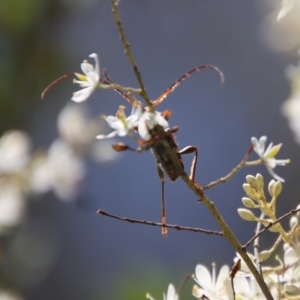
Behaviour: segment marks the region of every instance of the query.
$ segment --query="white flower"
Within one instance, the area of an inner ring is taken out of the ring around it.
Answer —
[[[284,244],[284,266],[288,267],[287,268],[285,272],[287,284],[286,282],[285,287],[285,291],[294,295],[296,294],[299,295],[300,291],[300,275],[299,254],[299,247],[295,249],[289,245],[288,244]]]
[[[277,165],[279,165],[283,166],[290,162],[290,160],[289,159],[279,160],[275,159],[275,157],[279,151],[282,145],[283,144],[280,144],[273,146],[273,143],[270,143],[270,144],[266,150],[265,149],[265,145],[267,138],[266,136],[262,136],[259,140],[255,137],[251,137],[251,141],[254,147],[254,150],[262,160],[271,176],[277,180],[284,182],[284,179],[278,176],[273,170]]]
[[[94,139],[96,126],[92,126],[92,122],[86,109],[85,105],[78,105],[72,102],[66,105],[60,112],[58,118],[57,124],[58,130],[60,137],[66,141],[70,144],[76,149],[82,149],[83,147],[88,145],[92,142],[94,142]]]
[[[117,136],[126,136],[130,130],[131,130],[138,125],[139,120],[142,113],[142,107],[140,104],[136,106],[133,106],[132,111],[130,116],[126,118],[126,116],[124,112],[124,108],[122,105],[119,109],[116,116],[110,116],[104,117],[108,124],[111,128],[115,129],[114,131],[107,135],[99,135],[95,137],[98,139],[111,138]]]
[[[5,133],[0,139],[0,173],[16,173],[21,171],[21,170],[26,164],[28,162],[31,145],[29,138],[23,131],[12,130]]]
[[[169,127],[169,125],[166,119],[158,112],[153,113],[148,111],[145,111],[142,115],[139,121],[138,126],[138,131],[140,136],[145,140],[149,140],[151,137],[149,130],[153,129],[154,125],[159,125],[164,128],[164,129]]]
[[[163,294],[163,299],[166,300],[179,300],[179,296],[176,294],[175,287],[171,284],[169,284],[168,291],[167,290],[167,295]],[[153,298],[148,294],[147,293],[146,297],[151,300],[154,300],[154,298]]]
[[[0,234],[7,227],[15,226],[19,224],[25,212],[26,203],[21,189],[18,185],[18,183],[13,180],[5,180],[5,178],[1,179],[0,177]]]
[[[95,62],[95,67],[86,61],[85,61],[81,64],[81,68],[83,72],[85,75],[77,73],[75,73],[79,80],[74,80],[74,83],[80,84],[78,85],[84,89],[82,89],[74,93],[72,98],[71,99],[76,102],[82,102],[86,100],[92,93],[97,87],[99,83],[100,75],[100,67],[98,57],[98,55],[94,53],[88,56],[94,58]]]
[[[256,281],[253,277],[245,278],[247,277],[241,277],[238,275],[234,278],[234,282],[235,292],[239,297],[236,299],[243,299],[260,300],[264,300],[265,298],[261,290]]]
[[[216,281],[216,275],[215,264],[213,264],[212,277],[209,271],[205,266],[201,265],[197,265],[196,267],[194,280],[199,284],[201,288],[193,287],[193,297],[200,298],[203,294],[207,297],[212,300],[219,300],[221,296],[225,294],[224,284],[224,280],[228,277],[229,273],[229,267],[225,265],[221,268],[218,277]]]
[[[68,201],[73,200],[77,196],[80,185],[84,177],[85,173],[85,166],[82,158],[75,153],[68,143],[64,141],[57,139],[51,145],[48,151],[47,165],[48,171],[50,175],[50,181],[49,183],[54,192],[61,200]],[[46,181],[44,184],[46,190]]]

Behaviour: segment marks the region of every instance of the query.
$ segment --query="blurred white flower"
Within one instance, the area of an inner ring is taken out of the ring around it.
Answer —
[[[237,275],[234,279],[234,285],[236,294],[243,298],[244,299],[259,300],[263,300],[266,298],[265,297],[257,283],[255,279],[251,276],[247,278],[245,277],[240,277]]]
[[[3,290],[0,290],[0,300],[21,300],[25,298],[23,298],[19,295],[15,294],[15,293],[8,290],[7,291]]]
[[[278,14],[277,19],[279,21],[281,19],[289,12],[293,9],[295,2],[295,0],[282,0],[281,4],[281,8]]]
[[[289,159],[279,160],[275,159],[275,157],[279,151],[282,145],[283,144],[280,144],[273,146],[273,143],[270,143],[270,144],[266,150],[265,149],[265,145],[267,138],[266,136],[262,136],[259,140],[255,137],[251,137],[251,141],[254,147],[254,150],[258,155],[265,165],[268,171],[272,177],[279,181],[284,182],[284,179],[278,176],[273,170],[277,165],[279,165],[283,166],[290,162],[290,160]]]
[[[300,0],[283,0],[280,11],[278,8],[279,4],[279,0],[273,0],[271,1],[260,1],[259,3],[269,6],[269,13],[265,17],[261,23],[261,32],[262,42],[266,43],[270,46],[272,50],[289,53],[294,53],[295,49],[298,49],[300,44],[300,20],[299,16],[300,10]]]
[[[83,105],[77,105],[73,103],[69,103],[60,111],[57,122],[58,130],[60,137],[69,143],[76,148],[82,148],[80,147],[85,146],[90,142],[94,141],[95,130],[92,125],[92,121],[90,119],[87,111]]]
[[[112,151],[112,145],[111,141],[105,140],[98,141],[96,140],[93,144],[91,148],[90,147],[89,155],[97,162],[103,163],[111,161],[116,159],[120,157],[116,151]]]
[[[0,179],[0,232],[10,227],[15,226],[19,224],[23,217],[25,212],[26,204],[23,194],[20,188],[17,183],[12,180],[6,179],[4,178]]]
[[[74,80],[74,83],[80,84],[78,85],[84,89],[82,89],[74,93],[72,98],[71,99],[76,102],[82,102],[86,100],[98,86],[100,77],[100,66],[97,54],[94,53],[88,56],[94,58],[95,62],[95,67],[86,61],[85,61],[81,64],[81,68],[83,72],[85,75],[77,73],[75,73],[79,80]]]
[[[244,261],[239,254],[240,253],[236,253],[237,256],[234,259],[234,263],[236,263],[240,258],[241,262],[240,274],[239,272],[240,276],[241,274],[241,273],[245,275],[246,276],[250,275],[251,273],[248,267],[245,263]],[[250,258],[253,264],[255,264],[255,259],[253,255],[247,252],[248,257]]]
[[[153,113],[148,111],[145,111],[139,119],[138,128],[139,135],[145,140],[147,140],[151,139],[151,135],[149,131],[149,130],[153,129],[155,125],[159,125],[165,129],[169,127],[168,121],[158,112]]]
[[[291,65],[287,67],[286,72],[286,76],[291,82],[291,90],[289,98],[283,103],[282,110],[283,114],[288,118],[290,128],[294,132],[295,136],[296,142],[300,144],[300,60],[297,66]]]
[[[224,283],[225,279],[229,276],[229,267],[225,265],[220,270],[220,271],[218,276],[216,280],[216,268],[214,263],[212,266],[212,276],[208,269],[203,265],[197,265],[196,267],[194,280],[199,284],[200,288],[194,287],[193,290],[193,294],[196,298],[200,298],[204,295],[211,300],[216,300],[225,299],[221,296],[224,296],[226,292],[225,293]]]
[[[287,282],[286,283],[284,287],[286,292],[287,292],[294,295],[299,295],[300,293],[300,273],[299,248],[299,244],[297,249],[295,249],[289,245],[288,244],[284,244],[284,266],[286,267],[285,276]]]
[[[58,139],[53,142],[49,149],[48,154],[47,160],[46,167],[51,177],[44,176],[43,188],[46,189],[47,187],[47,181],[49,178],[49,185],[53,190],[56,195],[62,200],[73,200],[76,196],[78,192],[81,182],[85,174],[85,168],[84,163],[80,157],[76,155],[70,145],[63,141]],[[43,174],[45,171],[41,164],[39,172]],[[34,182],[37,183],[37,180]]]
[[[123,106],[120,107],[118,111],[116,116],[106,116],[104,117],[108,124],[111,128],[115,129],[116,130],[107,135],[99,135],[95,137],[98,139],[111,138],[117,136],[126,136],[130,130],[131,130],[136,126],[138,125],[138,122],[142,113],[142,106],[140,105],[135,106],[137,107],[133,106],[132,111],[130,116],[126,117]]]
[[[29,184],[32,191],[36,193],[45,193],[51,190],[52,182],[52,175],[49,169],[48,158],[48,154],[46,153],[41,153],[37,155],[36,154],[30,166]]]
[[[163,294],[163,299],[166,300],[178,300],[179,298],[179,297],[176,293],[175,287],[171,284],[169,284],[168,291],[167,290],[167,295]],[[148,294],[147,293],[146,297],[151,300],[154,300],[154,298],[153,298]]]
[[[21,171],[21,170],[26,164],[29,158],[29,153],[31,146],[29,138],[25,133],[17,130],[13,130],[5,133],[0,139],[0,173],[16,173]]]

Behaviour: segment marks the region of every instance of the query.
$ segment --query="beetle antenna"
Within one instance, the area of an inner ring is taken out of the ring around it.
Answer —
[[[177,80],[167,89],[157,98],[158,99],[152,102],[153,106],[157,106],[158,105],[172,92],[177,88],[182,81],[189,77],[192,73],[200,71],[200,70],[209,68],[214,70],[219,73],[221,81],[220,85],[223,86],[224,86],[225,81],[225,77],[222,71],[218,68],[212,65],[201,65],[203,66],[196,67],[191,70],[187,72],[183,75]]]
[[[68,73],[64,75],[55,80],[45,88],[41,95],[41,99],[43,100],[48,91],[55,85],[61,81],[72,76],[75,76],[75,73]],[[134,101],[125,93],[123,92],[119,89],[113,86],[113,83],[111,83],[105,80],[101,79],[100,78],[100,82],[108,86],[110,86],[118,93],[124,98],[132,105],[133,105]]]
[[[41,99],[43,100],[47,92],[55,85],[61,81],[69,77],[74,76],[75,76],[75,73],[68,73],[64,75],[55,80],[45,88],[41,95]]]

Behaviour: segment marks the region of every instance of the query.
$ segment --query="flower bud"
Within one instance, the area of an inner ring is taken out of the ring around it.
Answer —
[[[247,221],[256,221],[256,218],[253,213],[249,210],[241,208],[238,209],[238,214],[239,214],[241,218]]]
[[[268,186],[268,190],[271,197],[272,196],[273,198],[273,187],[275,183],[276,183],[274,179],[272,179],[269,184]]]
[[[251,175],[247,175],[246,178],[246,180],[250,186],[254,189],[257,189],[258,187],[258,185],[255,177]]]
[[[289,222],[289,225],[291,229],[295,227],[294,226],[298,225],[299,223],[298,218],[296,216],[292,216]]]
[[[244,185],[243,183],[243,188],[247,195],[249,197],[257,201],[261,201],[260,200],[259,196],[255,191],[250,185],[245,183]]]
[[[282,183],[279,181],[277,181],[273,186],[272,190],[273,196],[274,197],[278,197],[279,193],[280,194],[282,190]]]
[[[299,296],[300,291],[299,286],[298,288],[295,284],[287,283],[286,283],[284,287],[285,287],[285,291],[291,294],[296,294],[296,295],[298,294]]]
[[[256,177],[255,177],[259,188],[262,192],[264,188],[264,179],[262,175],[258,173],[257,175],[256,173]]]
[[[243,203],[245,207],[252,208],[256,208],[257,206],[253,201],[253,200],[247,197],[243,197],[242,200]]]
[[[262,262],[268,259],[272,253],[272,251],[265,251],[267,250],[260,252],[258,256],[260,261],[261,262]]]

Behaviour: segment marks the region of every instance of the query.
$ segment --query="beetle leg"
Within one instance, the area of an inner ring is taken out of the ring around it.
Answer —
[[[167,228],[165,227],[166,223],[166,214],[165,210],[164,193],[164,182],[165,182],[163,169],[160,167],[159,163],[157,163],[157,167],[158,175],[162,183],[161,196],[161,207],[162,225],[162,235],[165,237],[167,237]]]
[[[190,176],[189,176],[190,178],[195,184],[198,188],[202,188],[201,187],[197,182],[196,184],[195,178],[195,174],[197,162],[198,156],[198,148],[195,146],[188,146],[180,150],[178,154],[181,155],[193,153],[195,153],[192,163],[191,167]]]

